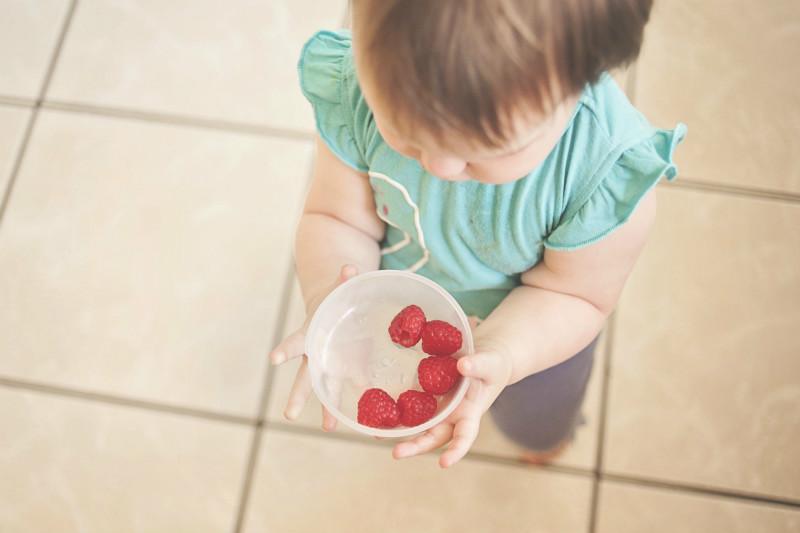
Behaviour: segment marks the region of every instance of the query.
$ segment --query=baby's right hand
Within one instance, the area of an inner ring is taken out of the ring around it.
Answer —
[[[297,357],[302,356],[303,360],[297,372],[294,384],[288,398],[284,414],[288,420],[293,421],[299,416],[311,393],[311,386],[309,374],[307,357],[304,352],[306,331],[311,318],[319,305],[331,291],[344,282],[358,274],[358,269],[352,265],[343,265],[338,277],[328,289],[315,296],[307,305],[307,315],[304,324],[296,331],[288,336],[270,353],[269,357],[273,365],[278,365]],[[333,431],[336,426],[336,419],[322,406],[323,417],[322,428],[326,431]]]

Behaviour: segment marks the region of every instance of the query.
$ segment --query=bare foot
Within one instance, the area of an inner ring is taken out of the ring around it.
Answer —
[[[572,443],[572,439],[566,439],[549,450],[543,451],[537,451],[529,450],[522,452],[520,458],[523,462],[534,465],[543,465],[551,463],[561,455],[568,447]]]

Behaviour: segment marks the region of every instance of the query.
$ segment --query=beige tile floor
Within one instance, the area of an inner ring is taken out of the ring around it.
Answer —
[[[302,321],[303,311],[290,270],[290,239],[309,172],[313,123],[294,81],[294,63],[302,41],[316,29],[341,25],[345,1],[218,1],[6,0],[0,7],[0,221],[0,532],[359,532],[363,531],[658,532],[795,532],[800,528],[800,314],[800,170],[793,148],[800,131],[800,62],[800,10],[794,0],[658,2],[640,60],[631,72],[619,75],[634,102],[660,127],[687,121],[691,134],[678,153],[683,177],[674,185],[659,187],[659,220],[603,340],[575,446],[551,468],[529,468],[515,461],[519,450],[486,421],[473,454],[451,471],[439,471],[432,456],[397,463],[386,444],[341,431],[329,435],[319,430],[319,406],[312,403],[294,425],[282,420],[281,409],[292,379],[292,367],[267,371],[264,354],[277,338]]]

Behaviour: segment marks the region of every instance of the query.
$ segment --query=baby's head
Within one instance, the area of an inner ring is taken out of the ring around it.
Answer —
[[[565,129],[584,84],[595,82],[603,72],[629,63],[637,57],[653,0],[353,0],[353,40],[359,82],[385,142],[404,155],[419,160],[428,171],[441,178],[453,180],[473,179],[487,183],[509,183],[527,174],[545,159]]]

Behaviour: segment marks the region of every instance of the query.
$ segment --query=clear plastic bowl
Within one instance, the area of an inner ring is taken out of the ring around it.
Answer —
[[[320,401],[339,421],[360,433],[387,438],[403,438],[420,433],[444,420],[462,400],[468,387],[468,378],[462,378],[459,384],[447,394],[439,397],[437,415],[420,426],[382,429],[365,426],[357,423],[357,403],[364,390],[375,387],[383,389],[396,400],[402,392],[410,389],[421,390],[416,376],[419,360],[428,356],[421,351],[421,342],[410,349],[395,345],[389,336],[388,327],[395,315],[406,306],[414,304],[422,308],[428,320],[443,320],[457,327],[462,333],[462,348],[454,357],[473,353],[473,341],[468,319],[454,298],[435,282],[421,276],[403,271],[383,270],[355,276],[332,291],[316,310],[307,330],[305,347],[313,390]]]

